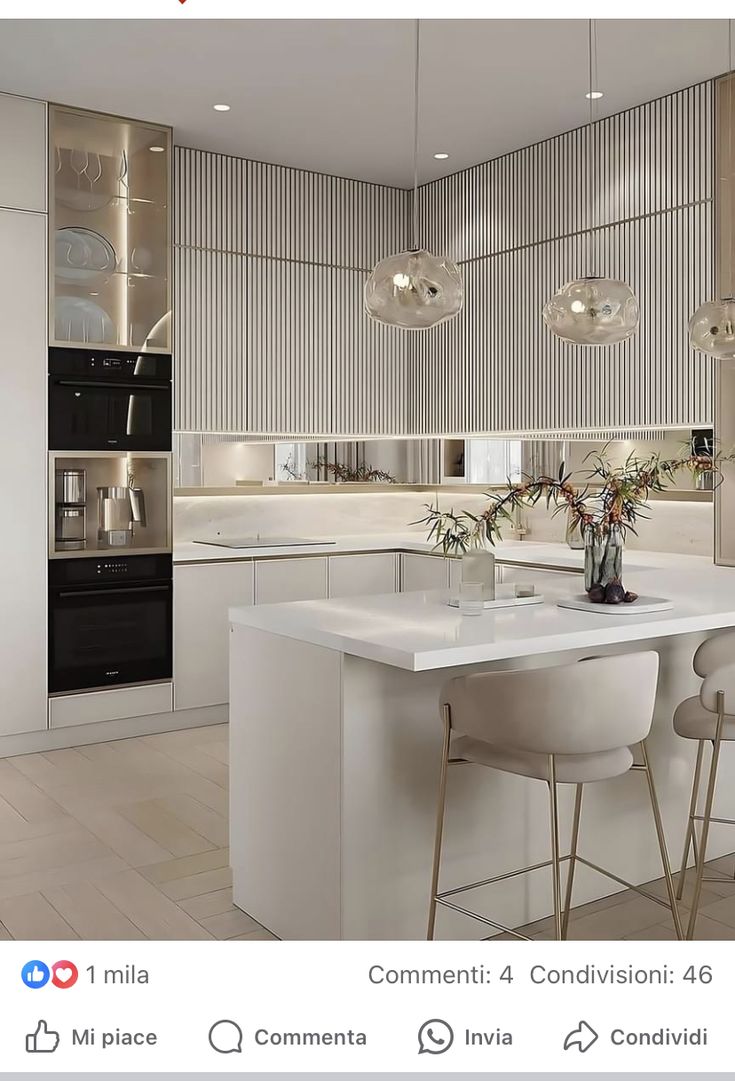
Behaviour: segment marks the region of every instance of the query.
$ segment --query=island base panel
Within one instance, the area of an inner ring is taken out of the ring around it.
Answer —
[[[232,643],[232,855],[235,903],[284,939],[420,939],[425,937],[441,742],[438,694],[446,678],[470,671],[564,663],[585,655],[582,651],[416,673],[235,625]],[[451,767],[441,889],[549,859],[547,785],[473,765]],[[636,884],[660,877],[661,869],[644,776],[635,772],[624,777],[586,786],[580,853]],[[680,860],[696,746],[675,736],[670,719],[677,703],[697,690],[690,660],[702,634],[625,645],[625,651],[656,648],[661,654],[661,675],[650,748],[673,866]],[[550,871],[546,869],[466,895],[467,905],[513,927],[551,915]],[[492,932],[480,923],[440,909],[437,927],[438,938],[479,939]],[[575,906],[615,892],[612,882],[579,865],[575,879]],[[561,786],[561,826],[564,851],[571,828],[572,786]],[[733,838],[723,829],[712,835],[711,858],[733,850]],[[731,790],[735,766],[724,753],[719,792]],[[650,905],[652,925],[666,921],[666,910],[649,902],[635,900],[635,905]],[[622,652],[609,647],[595,650],[598,654]]]

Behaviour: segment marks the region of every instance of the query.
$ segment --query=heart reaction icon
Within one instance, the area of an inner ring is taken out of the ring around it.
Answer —
[[[55,963],[52,967],[52,982],[55,987],[65,989],[72,987],[78,981],[78,969],[73,963],[67,960],[62,960]]]

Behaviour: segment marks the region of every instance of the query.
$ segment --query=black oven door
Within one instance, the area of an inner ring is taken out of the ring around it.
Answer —
[[[49,444],[51,450],[107,450],[171,451],[171,383],[135,381],[119,383],[103,380],[67,378],[51,376],[49,398]]]
[[[153,681],[172,677],[172,583],[164,582],[96,588],[61,588],[52,590],[50,597],[49,658],[49,691],[60,692]]]

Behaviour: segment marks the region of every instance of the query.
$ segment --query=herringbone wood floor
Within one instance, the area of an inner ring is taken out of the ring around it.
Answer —
[[[268,939],[274,937],[233,906],[228,861],[228,747],[226,726],[215,726],[0,760],[0,939]],[[663,939],[675,937],[665,909],[638,895],[625,892],[574,909],[570,939]],[[718,940],[735,938],[735,886],[732,856],[712,862],[711,869],[721,880],[704,888],[697,938]],[[544,920],[524,930],[540,940],[551,936],[551,921]],[[649,887],[663,895],[663,882]]]

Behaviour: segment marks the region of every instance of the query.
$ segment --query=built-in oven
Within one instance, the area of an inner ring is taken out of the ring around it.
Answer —
[[[54,450],[74,450],[171,451],[172,437],[171,356],[166,354],[136,354],[94,349],[75,349],[54,347],[49,350],[49,449]]]
[[[51,560],[49,566],[49,691],[55,693],[171,679],[173,660],[172,637],[172,560],[170,555],[136,555],[95,558],[74,558]]]

